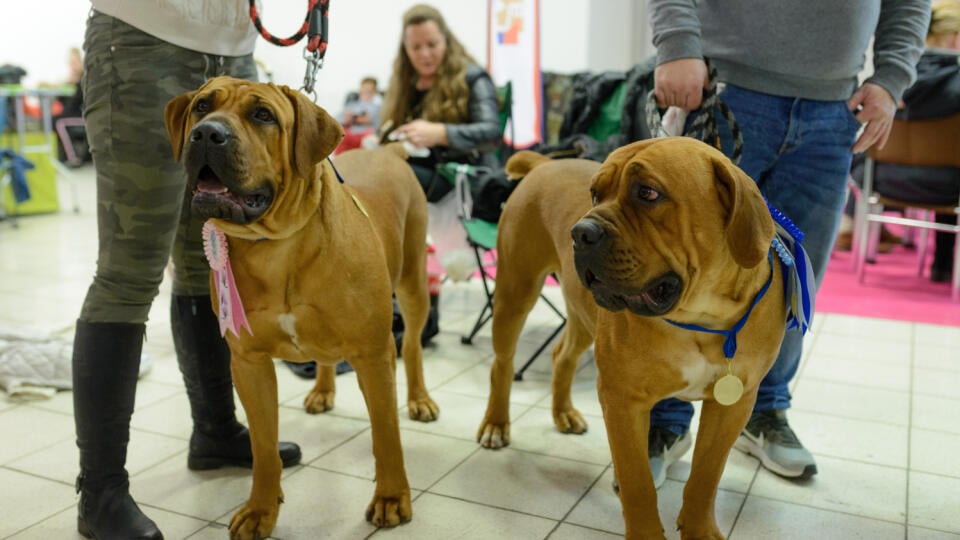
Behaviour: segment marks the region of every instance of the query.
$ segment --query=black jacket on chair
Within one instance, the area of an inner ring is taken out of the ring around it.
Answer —
[[[928,50],[921,57],[917,65],[918,79],[904,94],[904,108],[897,110],[896,119],[916,121],[944,118],[960,112],[960,66],[957,55]],[[877,163],[874,189],[878,192],[893,198],[934,205],[949,205],[956,204],[960,195],[960,169],[949,167],[919,167],[886,163]],[[863,156],[857,156],[851,173],[857,181],[862,183],[863,170],[862,166]]]

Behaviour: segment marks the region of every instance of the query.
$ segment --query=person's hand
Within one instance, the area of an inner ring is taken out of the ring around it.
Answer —
[[[445,124],[418,119],[400,126],[395,131],[397,136],[406,140],[415,146],[422,147],[431,147],[448,144]]]
[[[691,112],[701,105],[703,89],[707,88],[709,83],[707,66],[703,59],[695,58],[685,58],[664,63],[656,67],[654,74],[655,94],[659,105],[664,108],[675,106]]]
[[[343,115],[343,125],[349,126],[353,124],[354,122],[354,115],[350,112],[344,112]]]
[[[856,113],[856,118],[861,124],[865,124],[863,131],[851,150],[855,153],[864,152],[875,144],[880,150],[884,147],[890,132],[897,105],[892,96],[882,87],[873,83],[864,83],[850,98],[847,103],[850,110]],[[860,112],[856,112],[859,106]]]

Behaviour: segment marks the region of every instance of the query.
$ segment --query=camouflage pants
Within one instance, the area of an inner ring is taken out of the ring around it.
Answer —
[[[170,99],[199,87],[208,78],[223,74],[253,80],[258,76],[253,56],[221,57],[180,48],[142,32],[113,17],[94,12],[88,20],[85,42],[85,69],[83,85],[86,128],[96,171],[99,248],[95,275],[79,317],[88,322],[145,322],[169,260],[174,259],[173,294],[196,296],[209,294],[209,267],[203,254],[201,236],[202,220],[191,216],[189,197],[185,197],[186,176],[182,165],[175,162],[164,121],[164,107]]]

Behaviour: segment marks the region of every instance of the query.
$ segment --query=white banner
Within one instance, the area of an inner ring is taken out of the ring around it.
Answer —
[[[512,118],[505,131],[505,139],[517,148],[525,148],[542,141],[542,91],[540,65],[539,0],[489,0],[488,27],[488,70],[498,87],[511,82],[513,98]]]

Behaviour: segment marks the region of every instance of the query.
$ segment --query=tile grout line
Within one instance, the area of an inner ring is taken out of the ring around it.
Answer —
[[[753,473],[753,475],[745,493],[744,492],[744,497],[737,510],[737,511],[727,535],[728,540],[734,537],[734,531],[736,530],[736,526],[745,507],[748,499],[760,473],[761,465],[758,463]]]
[[[908,402],[907,406],[908,410],[907,423],[907,439],[905,476],[904,539],[908,540],[909,536],[910,522],[910,484],[912,465],[912,443],[914,386],[915,384],[914,372],[916,359],[916,323],[911,323],[911,342],[909,363],[910,369],[908,376]]]

